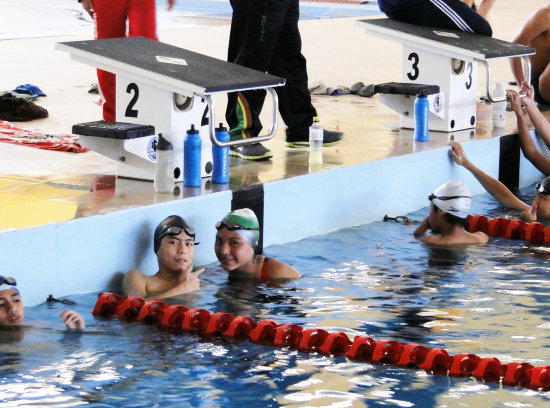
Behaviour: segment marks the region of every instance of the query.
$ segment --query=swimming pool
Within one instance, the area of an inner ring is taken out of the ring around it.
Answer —
[[[461,249],[432,250],[412,237],[414,226],[380,221],[302,240],[292,244],[268,247],[265,254],[290,262],[304,274],[303,278],[279,287],[227,281],[225,272],[213,263],[203,275],[206,284],[201,291],[178,299],[176,303],[208,310],[250,316],[256,321],[269,318],[280,324],[295,323],[307,328],[319,327],[329,331],[343,331],[350,337],[367,334],[377,340],[393,339],[405,343],[418,343],[431,348],[446,348],[451,355],[463,352],[499,358],[500,362],[524,361],[536,365],[549,365],[550,326],[547,317],[550,306],[550,283],[547,276],[549,257],[547,251],[518,241],[492,238],[489,246]],[[541,407],[550,403],[550,394],[478,381],[472,378],[452,378],[416,370],[351,361],[343,357],[329,357],[217,337],[204,338],[188,333],[170,333],[153,326],[92,317],[90,313],[97,299],[97,293],[69,297],[79,303],[74,308],[85,315],[89,326],[84,334],[65,333],[56,317],[64,305],[44,303],[27,309],[27,320],[33,324],[19,341],[0,343],[1,372],[0,399],[2,406],[72,406],[83,405],[107,407],[256,406],[308,406],[479,407],[481,402],[490,407],[520,406]],[[472,213],[493,216],[502,212],[488,195],[476,196]],[[428,213],[425,208],[409,217],[419,220]]]

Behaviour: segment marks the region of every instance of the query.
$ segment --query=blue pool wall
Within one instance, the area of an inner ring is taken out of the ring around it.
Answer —
[[[134,267],[152,275],[157,269],[156,257],[152,249],[152,234],[159,221],[171,214],[181,214],[197,231],[197,240],[201,243],[196,248],[194,265],[210,264],[216,260],[213,250],[215,234],[214,224],[231,209],[233,193],[228,190],[183,199],[29,228],[0,232],[0,251],[4,266],[1,274],[16,277],[26,306],[42,303],[50,293],[57,297],[119,288],[121,274]],[[434,149],[266,183],[262,186],[264,191],[264,247],[296,241],[310,236],[324,234],[341,228],[363,224],[382,219],[384,215],[403,215],[428,206],[427,195],[448,179],[458,179],[467,183],[474,195],[484,193],[483,189],[471,174],[450,160],[447,146]],[[493,177],[499,177],[499,137],[462,144],[473,163]],[[521,188],[541,179],[542,175],[521,155],[518,180]]]

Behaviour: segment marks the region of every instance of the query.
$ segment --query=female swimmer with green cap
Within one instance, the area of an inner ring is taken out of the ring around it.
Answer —
[[[217,231],[214,249],[217,257],[221,264],[222,268],[228,271],[231,277],[254,279],[264,282],[297,278],[301,276],[297,270],[290,266],[273,258],[267,258],[257,253],[260,233],[259,222],[254,212],[247,208],[230,211],[216,226]]]

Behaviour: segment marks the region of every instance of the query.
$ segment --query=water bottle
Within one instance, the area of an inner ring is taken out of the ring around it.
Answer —
[[[212,143],[213,167],[212,182],[223,184],[229,182],[229,147],[219,147]],[[215,133],[216,139],[220,142],[228,142],[230,139],[227,129],[220,123],[218,128],[215,129]]]
[[[414,140],[420,142],[425,142],[429,140],[429,103],[425,94],[421,91],[417,96],[416,100],[414,104],[415,127],[414,132]]]
[[[309,142],[310,146],[309,157],[309,164],[322,164],[323,160],[322,156],[323,134],[323,128],[318,117],[313,117],[313,123],[309,129]]]
[[[496,102],[492,103],[492,123],[494,128],[504,128],[506,124],[506,100],[501,102]],[[503,82],[497,82],[493,94],[493,98],[501,98],[506,96],[505,84]]]
[[[184,161],[183,165],[184,169],[183,176],[183,182],[184,186],[193,187],[201,187],[201,140],[199,132],[192,124],[191,127],[186,133],[184,140]]]
[[[173,146],[171,142],[166,139],[162,133],[159,133],[158,137],[158,141],[156,149],[156,161],[154,179],[154,188],[156,193],[173,193],[175,185],[173,157]]]

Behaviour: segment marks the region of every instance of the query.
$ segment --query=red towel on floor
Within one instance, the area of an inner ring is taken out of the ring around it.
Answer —
[[[90,150],[78,144],[78,136],[70,134],[49,134],[36,129],[24,128],[15,126],[6,121],[0,121],[0,141],[20,145],[39,148],[40,149],[81,153]]]

